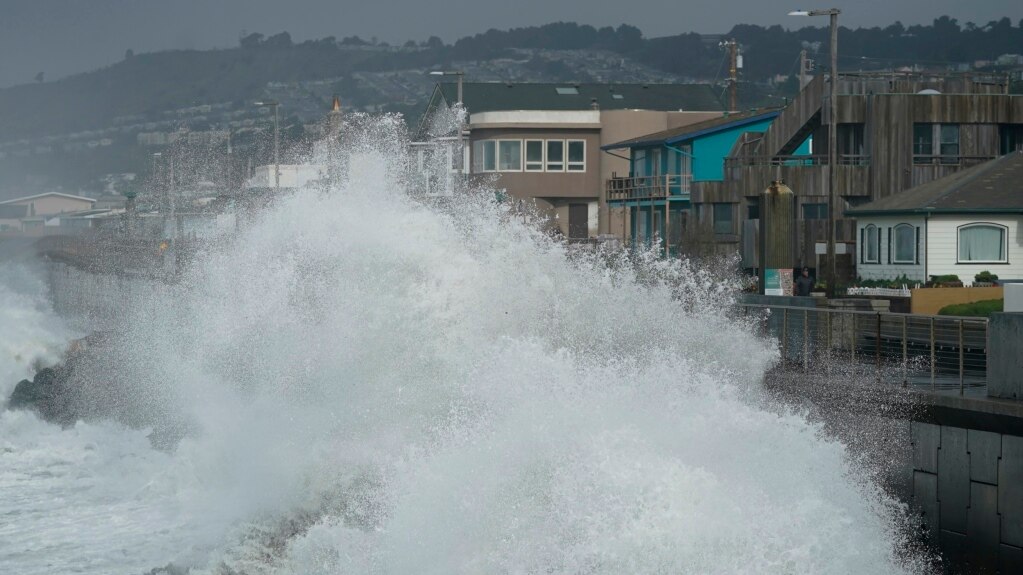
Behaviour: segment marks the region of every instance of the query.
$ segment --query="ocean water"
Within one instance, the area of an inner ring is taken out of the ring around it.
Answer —
[[[778,358],[774,346],[728,312],[732,294],[728,280],[684,262],[607,251],[599,254],[572,251],[511,216],[488,189],[475,190],[448,210],[430,208],[402,194],[402,139],[394,118],[369,122],[358,144],[361,161],[341,190],[302,190],[259,215],[231,244],[209,249],[171,288],[134,290],[116,335],[81,377],[83,413],[114,405],[120,419],[90,418],[64,430],[24,412],[3,412],[0,424],[0,573],[143,573],[172,563],[195,574],[486,573],[909,573],[918,567],[900,551],[900,509],[851,462],[845,447],[797,414],[768,404],[758,389],[766,371]],[[69,335],[39,299],[5,298],[0,314],[35,314],[38,333],[0,323],[0,373],[26,374],[35,356],[50,360]],[[181,440],[153,448],[153,429],[174,429]]]

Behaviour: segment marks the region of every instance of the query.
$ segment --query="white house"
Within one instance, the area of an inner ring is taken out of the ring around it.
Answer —
[[[894,279],[904,275],[911,280],[923,282],[933,275],[955,274],[966,284],[973,282],[974,275],[985,270],[995,274],[1002,280],[1023,280],[1023,152],[1014,152],[974,167],[882,199],[848,210],[846,214],[857,219],[857,274],[864,279]]]

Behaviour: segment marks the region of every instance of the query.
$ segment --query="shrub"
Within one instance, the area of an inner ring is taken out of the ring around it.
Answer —
[[[960,278],[955,274],[947,274],[945,275],[931,275],[930,277],[932,282],[936,284],[955,282],[960,281]]]
[[[990,283],[994,283],[998,280],[998,276],[986,270],[985,270],[973,276],[976,282]]]
[[[939,310],[938,314],[942,315],[972,317],[989,317],[992,313],[1003,311],[1004,299],[993,299],[961,304],[955,304],[943,307]]]

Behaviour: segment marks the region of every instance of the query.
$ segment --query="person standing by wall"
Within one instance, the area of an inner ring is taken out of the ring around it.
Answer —
[[[810,297],[815,283],[813,278],[810,277],[809,268],[804,267],[800,276],[795,281],[795,295],[797,296]]]

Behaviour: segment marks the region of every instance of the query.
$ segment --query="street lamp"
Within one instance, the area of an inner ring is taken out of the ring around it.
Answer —
[[[275,100],[267,100],[254,102],[257,107],[272,107],[274,111],[274,164],[275,168],[274,181],[275,195],[279,195],[280,168],[279,157],[279,110],[280,102]]]
[[[827,291],[828,297],[834,297],[836,293],[836,247],[835,210],[838,204],[835,194],[835,166],[837,158],[837,95],[838,73],[837,64],[838,21],[839,9],[830,9],[806,10],[797,10],[789,12],[789,16],[830,16],[830,50],[831,68],[830,91],[830,113],[828,117],[828,153],[827,187],[829,200],[828,221],[829,227],[827,249],[828,261],[828,272]]]

